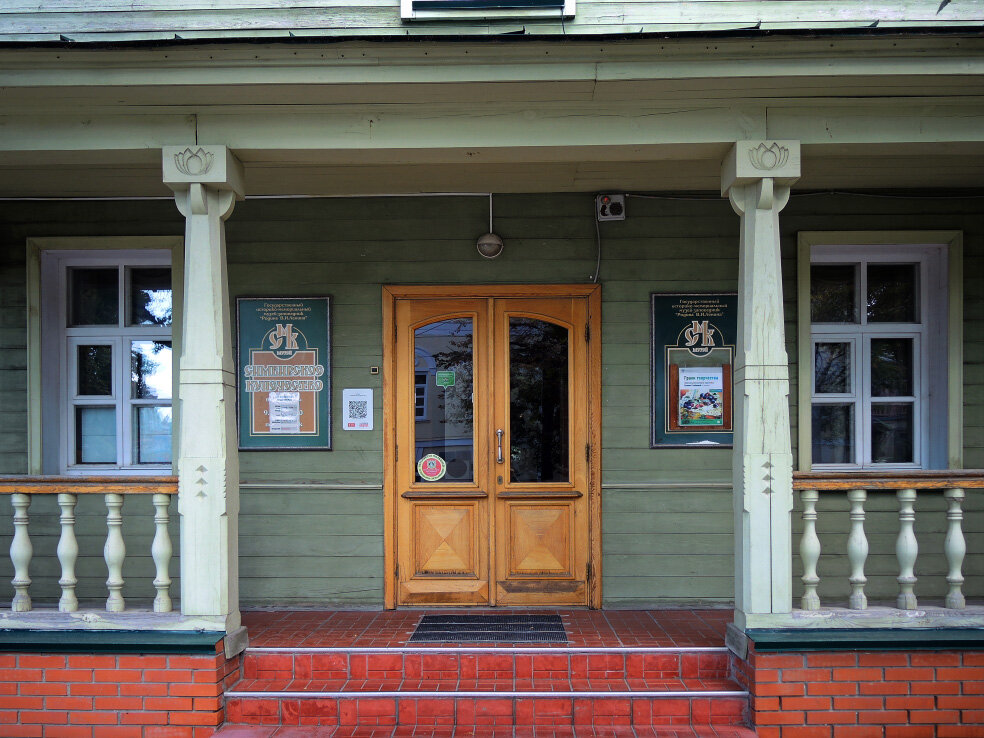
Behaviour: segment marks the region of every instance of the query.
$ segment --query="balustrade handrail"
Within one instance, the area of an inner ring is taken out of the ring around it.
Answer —
[[[1,475],[0,480],[0,494],[24,493],[29,494],[103,494],[107,493],[128,494],[178,494],[178,477],[169,475],[89,475],[83,476],[61,475]]]
[[[77,581],[75,566],[79,556],[79,545],[75,533],[75,511],[79,494],[103,494],[107,509],[107,532],[103,553],[108,573],[106,611],[123,613],[125,606],[122,590],[124,583],[122,573],[126,550],[122,532],[124,499],[131,495],[151,496],[156,531],[150,550],[157,572],[153,584],[156,594],[153,606],[155,613],[171,612],[169,564],[173,551],[168,529],[170,504],[178,489],[178,478],[171,475],[106,475],[94,476],[48,475],[0,475],[0,494],[9,494],[14,510],[14,533],[10,546],[10,557],[14,568],[12,612],[26,612],[32,610],[29,569],[33,553],[29,529],[31,500],[36,495],[56,495],[60,513],[61,532],[56,551],[61,568],[61,577],[58,582],[62,591],[58,606],[60,612],[76,612],[79,604],[75,591]]]
[[[857,489],[936,489],[959,488],[984,488],[984,469],[934,470],[860,471],[843,470],[831,471],[793,471],[793,487],[797,490],[807,490],[811,489],[825,491]]]
[[[800,551],[804,572],[801,578],[805,589],[800,603],[804,610],[820,610],[818,562],[823,548],[817,531],[818,507],[821,492],[846,491],[849,504],[850,528],[846,551],[850,569],[848,580],[850,585],[849,608],[857,610],[867,609],[865,565],[870,546],[865,532],[865,504],[869,490],[893,490],[898,501],[898,530],[895,551],[899,567],[897,609],[911,611],[917,608],[915,565],[919,549],[914,527],[916,515],[915,506],[919,490],[941,490],[947,506],[945,513],[947,528],[943,549],[948,569],[946,576],[948,587],[945,603],[947,609],[962,609],[967,605],[962,589],[963,582],[962,565],[966,552],[966,542],[962,529],[963,512],[962,507],[966,489],[984,489],[984,469],[936,470],[851,471],[847,470],[794,472],[793,488],[799,490],[803,505],[802,518],[804,522]]]

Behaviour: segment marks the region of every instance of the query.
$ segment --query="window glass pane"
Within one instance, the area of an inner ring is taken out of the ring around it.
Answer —
[[[511,318],[509,370],[510,388],[510,446],[507,460],[510,464],[510,479],[515,482],[566,482],[569,478],[568,393],[568,329],[555,324],[528,318]]]
[[[812,460],[814,464],[827,464],[831,463],[848,464],[855,463],[853,405],[824,404],[812,406]]]
[[[69,270],[70,309],[69,326],[92,325],[118,325],[118,269],[113,268],[73,268]]]
[[[77,350],[77,394],[84,396],[112,396],[112,347],[108,345],[78,345]]]
[[[918,264],[869,264],[867,273],[868,279],[867,312],[868,322],[918,322],[918,297],[919,293],[918,280]]]
[[[171,440],[172,424],[172,411],[171,407],[151,406],[140,406],[134,407],[133,432],[133,442],[137,463],[145,464],[150,463],[169,463],[171,459],[172,444]]]
[[[76,463],[116,463],[116,413],[114,407],[89,407],[76,407],[76,438],[75,451]]]
[[[871,392],[873,397],[900,397],[913,395],[913,338],[871,338]]]
[[[428,404],[426,419],[419,419],[415,424],[415,481],[460,482],[473,481],[473,321],[469,318],[458,318],[432,323],[415,330],[415,356],[433,359],[435,371],[426,373],[426,392]],[[440,458],[431,467],[435,476],[426,479],[420,476],[417,464],[423,457],[432,454]],[[415,385],[414,400],[416,418],[417,390]]]
[[[811,268],[811,322],[842,323],[854,323],[858,321],[855,297],[856,266],[852,265],[835,265],[813,264]]]
[[[170,341],[131,341],[131,374],[132,398],[137,399],[170,399],[172,395],[172,350]]]
[[[837,393],[848,393],[852,392],[851,375],[851,343],[828,343],[815,343],[815,390],[816,394]]]
[[[129,270],[130,325],[170,326],[172,322],[172,303],[171,272],[169,268],[153,267],[155,268],[133,268]]]
[[[914,460],[913,453],[914,409],[912,403],[873,403],[871,407],[871,451],[872,461],[876,463],[910,463]]]

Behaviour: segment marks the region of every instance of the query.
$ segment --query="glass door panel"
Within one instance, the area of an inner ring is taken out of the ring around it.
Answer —
[[[514,482],[568,482],[569,476],[568,328],[535,318],[511,317],[509,323],[510,454],[510,480]]]
[[[474,480],[473,438],[474,434],[473,372],[474,362],[473,318],[463,317],[433,322],[414,329],[414,388],[415,482],[470,482]]]

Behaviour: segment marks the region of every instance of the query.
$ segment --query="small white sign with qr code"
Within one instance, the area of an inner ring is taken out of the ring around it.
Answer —
[[[373,430],[373,389],[343,389],[343,430]]]

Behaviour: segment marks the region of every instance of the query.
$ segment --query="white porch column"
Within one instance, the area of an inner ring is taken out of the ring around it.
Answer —
[[[798,141],[738,141],[722,164],[722,195],[726,195],[741,219],[739,263],[739,305],[737,351],[734,369],[734,439],[733,474],[735,529],[735,624],[740,628],[765,626],[770,615],[792,612],[791,556],[792,464],[788,402],[789,389],[781,278],[778,215],[788,200],[790,185],[800,177],[800,153]]]
[[[236,387],[232,349],[224,223],[243,194],[243,166],[224,145],[188,146],[163,146],[164,181],[174,192],[178,208],[186,219],[184,283],[179,384],[179,486],[181,597],[181,614],[213,618],[229,632],[239,627],[238,574],[238,544],[239,480],[236,419]]]

